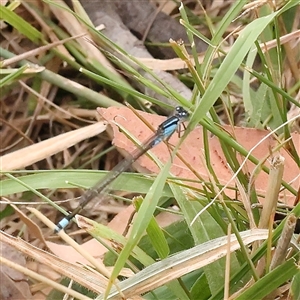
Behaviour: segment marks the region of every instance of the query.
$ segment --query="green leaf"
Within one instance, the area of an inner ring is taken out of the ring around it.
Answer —
[[[68,188],[81,187],[88,188],[93,186],[107,174],[107,171],[84,170],[50,170],[46,171],[39,171],[34,174],[30,174],[17,177],[20,181],[36,190],[48,188],[46,189]],[[130,173],[123,173],[113,184],[113,189],[137,193],[147,193],[151,186],[152,182],[149,178],[142,175]],[[27,187],[12,179],[8,179],[1,181],[0,196],[5,196],[30,190]],[[162,197],[170,197],[173,195],[168,185],[165,185],[162,193]],[[14,172],[13,174],[28,172],[27,170],[22,172]]]
[[[84,229],[96,239],[99,240],[101,238],[112,241],[114,243],[122,247],[127,243],[128,239],[122,235],[116,232],[108,227],[83,217],[85,220],[83,224],[84,224]],[[140,248],[136,245],[131,253],[132,257],[133,257],[140,262],[145,266],[151,265],[155,262],[153,258],[152,258],[147,254]],[[79,224],[80,226],[80,221]]]
[[[0,221],[6,217],[12,215],[14,212],[14,210],[11,205],[8,204],[10,203],[8,203],[5,208],[1,211],[0,212]]]
[[[3,86],[8,85],[10,84],[18,78],[19,78],[19,76],[23,74],[29,66],[27,65],[25,65],[21,67],[20,68],[13,71],[9,70],[10,71],[9,75],[5,76],[4,78],[0,80],[0,88],[5,87]],[[6,69],[0,70],[0,75],[2,75]]]
[[[202,274],[195,282],[191,289],[192,299],[203,300],[204,300],[208,299],[211,295],[211,291],[210,291],[206,276],[204,275],[206,274]]]
[[[8,23],[17,30],[25,36],[35,43],[37,43],[42,39],[43,35],[36,29],[27,22],[22,18],[17,15],[17,14],[10,10],[6,7],[2,5],[0,5],[0,19],[1,19]]]
[[[149,237],[151,241],[152,245],[161,259],[167,257],[170,251],[167,241],[164,235],[162,230],[153,215],[146,230]],[[139,210],[143,200],[142,197],[138,197],[134,200],[134,204],[138,212],[138,210]]]
[[[254,96],[252,99],[253,110],[251,116],[250,114],[249,126],[256,128],[260,128],[262,123],[264,123],[264,121],[270,117],[270,108],[269,103],[266,98],[267,98],[267,92],[269,88],[266,84],[262,83],[261,83],[260,87],[259,87]]]
[[[192,226],[190,226],[190,230],[194,239],[196,245],[198,245],[221,236],[225,234],[222,229],[216,221],[207,210],[198,217]],[[185,196],[180,187],[174,185],[170,185],[175,197],[177,202],[181,209],[184,215],[186,221],[189,225],[197,214],[203,207],[201,204],[195,201],[189,201]],[[215,291],[223,286],[224,280],[225,260],[221,259],[209,265],[204,267],[204,272],[207,278],[211,291]],[[231,268],[232,272],[237,271],[238,263],[234,255],[232,255],[231,260]]]
[[[296,300],[300,300],[300,268],[297,273],[294,277],[292,281],[290,290],[291,298],[292,299]],[[300,261],[298,262],[299,264],[300,262]]]
[[[134,222],[131,229],[129,238],[127,243],[120,254],[114,268],[107,288],[106,295],[110,291],[111,287],[119,274],[131,252],[135,245],[137,244],[147,228],[155,210],[158,202],[161,196],[169,171],[171,164],[171,160],[169,160],[160,173],[157,177],[146,196],[139,211],[138,212]]]
[[[234,299],[239,300],[258,299],[262,299],[277,289],[281,285],[285,283],[286,281],[291,279],[295,274],[299,273],[296,263],[294,258],[292,258],[287,261],[260,279],[244,292]]]
[[[240,33],[236,41],[220,66],[216,74],[205,91],[200,103],[192,115],[189,124],[185,133],[185,136],[193,129],[206,114],[224,90],[240,66],[252,46],[257,40],[259,36],[270,22],[281,13],[296,5],[298,1],[289,1],[282,9],[264,17],[255,20],[245,27]]]
[[[276,12],[266,17],[259,19],[255,20],[244,28],[237,39],[227,56],[225,58],[213,79],[207,88],[201,100],[201,102],[191,117],[188,129],[185,134],[187,134],[191,129],[195,127],[213,105],[214,103],[221,94],[228,84],[233,76],[240,66],[243,60],[260,34],[264,29],[272,20],[276,16]]]

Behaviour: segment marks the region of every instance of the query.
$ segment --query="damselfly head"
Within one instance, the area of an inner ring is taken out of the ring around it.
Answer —
[[[190,114],[188,114],[190,113],[183,108],[184,107],[178,106],[175,109],[176,113],[175,111],[175,116],[176,116],[180,119],[184,120],[188,118]]]

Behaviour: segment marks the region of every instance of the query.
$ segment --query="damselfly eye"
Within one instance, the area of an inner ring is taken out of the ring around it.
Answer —
[[[180,118],[183,119],[188,118],[189,116],[189,114],[183,107],[179,106],[178,106],[174,109],[176,110],[176,114],[175,115]]]

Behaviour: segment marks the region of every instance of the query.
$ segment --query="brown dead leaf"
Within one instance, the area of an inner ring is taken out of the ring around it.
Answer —
[[[3,300],[9,300],[26,299],[30,299],[32,298],[26,276],[23,274],[1,263],[0,268],[0,276],[1,280],[0,299]],[[22,266],[26,266],[26,261],[23,254],[15,249],[15,248],[11,246],[6,243],[0,241],[0,255],[5,258],[10,260],[13,262],[18,264]]]
[[[107,109],[98,108],[98,112],[110,123],[112,129],[109,133],[113,138],[113,143],[125,157],[135,149],[135,145],[125,136],[115,124],[116,123],[124,128],[142,142],[148,138],[153,133],[129,108],[119,108],[111,107]],[[201,157],[204,147],[201,127],[197,127],[183,142],[180,148],[179,153],[198,174],[206,180],[210,179],[205,168],[202,163]],[[210,153],[211,163],[218,176],[220,183],[225,184],[231,179],[232,173],[227,167],[225,158],[223,154],[221,146],[217,137],[213,136],[209,140]],[[249,150],[262,140],[269,132],[269,131],[247,128],[223,126],[224,130],[232,134],[236,139],[245,149]],[[279,153],[285,157],[285,168],[283,177],[286,182],[291,182],[295,180],[291,185],[297,190],[299,186],[300,178],[296,179],[299,174],[299,168],[287,152],[282,147]],[[174,160],[171,172],[174,176],[199,181],[190,169],[177,157]],[[274,147],[277,143],[274,139],[269,137],[256,148],[254,150],[252,154],[259,160],[264,161],[269,155],[269,149]],[[148,157],[144,155],[133,165],[139,172],[158,173],[159,169],[153,161]],[[255,187],[258,194],[265,195],[269,175],[261,170],[258,175],[254,177],[255,181]],[[163,163],[167,162],[170,156],[169,150],[165,144],[162,143],[151,150]],[[146,119],[155,129],[165,118],[160,116],[139,112],[142,117]],[[292,205],[295,199],[294,195],[285,190],[280,196],[280,200],[286,204]],[[243,171],[252,174],[256,166],[248,160]],[[293,142],[300,151],[300,139],[298,134],[293,134]],[[178,142],[178,137],[175,133],[170,139],[170,143],[175,146]],[[233,195],[232,191],[227,190],[227,195]],[[269,162],[264,163],[269,167]],[[230,186],[234,187],[232,183]]]
[[[28,226],[29,231],[33,236],[37,238],[41,241],[46,245],[46,241],[40,227],[31,219],[27,217],[27,215],[20,210],[17,205],[11,204],[10,204],[14,209],[15,211],[19,216],[22,222],[23,223]]]

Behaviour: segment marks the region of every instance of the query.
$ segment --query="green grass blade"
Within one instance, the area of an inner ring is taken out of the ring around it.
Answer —
[[[36,74],[39,77],[44,80],[57,86],[78,96],[88,100],[100,106],[106,107],[113,106],[123,106],[118,102],[113,100],[101,93],[98,93],[78,83],[68,79],[60,75],[45,69],[44,71]],[[10,58],[15,56],[14,54],[0,47],[0,56],[6,58]],[[26,64],[33,65],[28,61],[23,61],[18,62],[20,66]]]
[[[1,19],[8,23],[18,31],[35,43],[38,43],[43,37],[43,35],[36,29],[22,18],[19,16],[14,12],[10,10],[6,7],[2,5],[0,5],[0,19]]]
[[[290,293],[292,298],[292,299],[296,299],[299,300],[300,298],[300,269],[297,274],[296,274],[292,280]]]
[[[4,87],[5,85],[9,85],[13,83],[18,77],[24,73],[26,69],[28,69],[29,66],[28,65],[24,65],[15,71],[10,73],[10,74],[6,76],[2,79],[0,81],[0,88]],[[2,75],[1,68],[0,70],[0,75]]]
[[[165,258],[169,255],[170,251],[167,241],[164,235],[162,230],[158,224],[155,218],[154,219],[153,215],[146,230],[149,238],[151,241],[152,245],[161,259]],[[139,210],[142,204],[143,198],[139,197],[134,200],[134,204],[137,209],[137,211]]]
[[[125,246],[120,255],[115,265],[107,288],[106,295],[108,294],[111,288],[119,273],[123,267],[133,248],[139,241],[148,226],[151,219],[155,210],[165,184],[169,171],[171,164],[171,160],[164,166],[164,167],[154,182],[143,202],[140,209],[137,214],[136,218],[132,226],[128,242]]]
[[[272,20],[277,16],[286,10],[297,4],[293,1],[289,2],[280,10],[262,18],[257,19],[252,22],[243,29],[230,51],[220,66],[216,74],[204,94],[201,102],[192,115],[185,135],[189,133],[205,115],[213,105],[226,87],[240,66],[245,57],[259,36]]]
[[[29,187],[35,190],[44,189],[72,188],[77,187],[88,188],[93,186],[107,174],[107,171],[81,170],[55,170],[42,171],[22,176],[17,177],[18,181],[11,179],[1,180],[0,196],[7,196],[16,193],[30,191]],[[115,190],[120,190],[135,193],[146,193],[150,188],[152,184],[152,181],[141,175],[130,173],[123,173],[113,184],[112,188]],[[163,197],[172,197],[172,193],[168,185],[165,185],[161,195]],[[28,171],[13,172],[12,174],[20,174]],[[19,183],[21,182],[25,185]]]
[[[277,288],[299,272],[297,265],[294,258],[292,258],[287,261],[276,268],[271,272],[267,274],[262,278],[255,283],[249,288],[235,299],[238,300],[258,299],[262,299],[272,292]]]
[[[224,235],[224,231],[222,229],[211,215],[206,211],[198,218],[190,228],[191,232],[196,244],[198,245],[221,236]],[[189,201],[185,196],[179,186],[174,185],[170,185],[178,204],[183,212],[186,221],[189,225],[193,219],[196,215],[196,214],[204,207],[195,201]],[[208,283],[210,287],[211,291],[215,291],[219,289],[223,286],[224,281],[225,259],[221,259],[217,261],[204,267],[204,272],[206,275]],[[231,261],[231,268],[234,273],[238,268],[238,264],[236,258],[232,254]]]
[[[119,246],[123,246],[127,243],[128,239],[122,235],[118,233],[106,226],[98,223],[94,221],[86,219],[84,222],[84,225],[88,224],[88,226],[84,228],[84,229],[96,239],[98,240],[101,238],[111,241]],[[155,262],[156,261],[147,254],[139,247],[135,246],[132,251],[131,254],[134,258],[145,266],[149,266]]]
[[[228,84],[233,76],[240,66],[244,58],[251,48],[253,44],[257,39],[259,35],[264,29],[272,20],[272,19],[278,14],[274,13],[264,18],[258,19],[249,24],[241,33],[230,51],[224,60],[210,84],[204,94],[200,104],[194,112],[191,117],[186,134],[198,124],[198,123],[205,115],[213,105],[217,99],[221,94]]]

